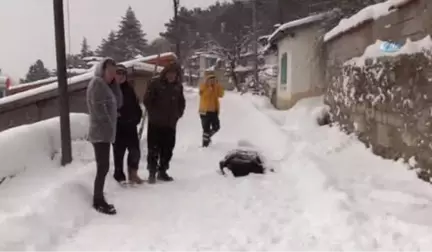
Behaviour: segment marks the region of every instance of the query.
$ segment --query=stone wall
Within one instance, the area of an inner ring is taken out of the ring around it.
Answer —
[[[414,157],[420,169],[418,173],[420,178],[429,181],[431,177],[432,165],[432,63],[432,58],[429,52],[393,57],[383,57],[375,60],[369,59],[363,67],[346,64],[347,60],[360,56],[369,45],[374,44],[376,40],[404,42],[408,38],[414,41],[421,39],[432,33],[432,0],[414,0],[388,15],[373,21],[369,21],[333,39],[326,44],[326,79],[327,89],[324,101],[330,106],[331,119],[347,132],[357,134],[360,140],[372,148],[373,152],[386,158],[395,159],[403,158],[407,161]]]
[[[342,69],[339,77],[335,77],[329,87],[325,102],[330,105],[332,121],[338,122],[344,131],[351,133],[356,133],[361,141],[372,148],[373,152],[386,158],[397,159],[402,158],[407,161],[413,156],[422,170],[419,173],[422,178],[429,180],[432,168],[432,56],[430,52],[394,57],[384,57],[374,61],[369,59],[363,68],[352,65],[345,65]]]
[[[408,37],[413,41],[424,38],[427,34],[432,34],[432,1],[428,0],[414,0],[401,6],[396,10],[385,16],[380,17],[376,20],[369,20],[326,42],[326,46],[327,64],[332,65],[339,65],[352,58],[362,55],[366,48],[377,40],[401,42],[405,42]]]

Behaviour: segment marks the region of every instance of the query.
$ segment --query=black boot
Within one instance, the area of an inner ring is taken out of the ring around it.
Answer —
[[[211,139],[210,138],[208,139],[203,139],[202,146],[204,147],[208,147],[211,143]]]
[[[117,213],[115,208],[114,205],[110,204],[107,203],[104,197],[101,197],[103,198],[93,200],[93,208],[97,211],[104,214],[110,215],[114,215]]]
[[[151,184],[155,184],[156,182],[156,172],[152,171],[149,172],[148,183]]]
[[[161,181],[168,182],[170,182],[174,180],[171,176],[169,176],[165,170],[161,170],[163,171],[159,171],[158,174],[157,179]]]
[[[114,174],[114,176],[113,176],[116,181],[121,184],[127,183],[126,182],[126,177],[123,171],[115,171]]]

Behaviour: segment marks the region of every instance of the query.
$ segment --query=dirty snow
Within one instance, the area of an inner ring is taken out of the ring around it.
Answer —
[[[56,168],[52,165],[58,157],[44,163],[34,163],[34,173],[26,172],[0,185],[0,250],[66,250],[70,251],[123,250],[174,250],[178,251],[219,250],[277,251],[298,250],[429,250],[432,246],[432,189],[402,163],[397,163],[375,156],[352,136],[347,136],[335,128],[317,126],[314,119],[327,109],[320,98],[302,100],[290,111],[275,111],[265,99],[246,95],[242,96],[228,92],[222,100],[221,131],[215,136],[213,145],[207,149],[200,148],[201,129],[198,112],[197,90],[186,89],[187,109],[178,126],[177,143],[170,172],[177,179],[173,183],[148,185],[136,188],[122,189],[115,184],[110,174],[107,178],[107,197],[118,208],[118,216],[106,216],[95,213],[90,207],[92,184],[95,172],[92,149],[88,143],[79,140],[74,142],[74,163],[64,168]],[[277,172],[235,179],[217,174],[218,162],[229,151],[237,147],[240,142],[255,146]],[[139,172],[146,177],[144,157]],[[147,154],[143,147],[143,157]]]
[[[330,40],[340,35],[340,34],[350,30],[362,24],[367,21],[371,20],[375,20],[383,16],[387,15],[394,10],[390,10],[392,6],[399,6],[411,1],[413,0],[387,0],[387,1],[380,3],[368,6],[364,8],[352,16],[351,17],[342,19],[337,26],[336,26],[331,30],[325,34],[324,39],[325,42]]]

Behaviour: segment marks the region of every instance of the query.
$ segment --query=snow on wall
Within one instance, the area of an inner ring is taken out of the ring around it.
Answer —
[[[1,98],[0,99],[0,106],[9,103],[22,99],[35,95],[46,92],[54,90],[58,88],[58,82],[54,82],[46,85],[29,90]],[[135,65],[139,68],[151,71],[155,68],[153,64],[144,63],[144,62],[156,59],[158,58],[158,55],[151,55],[153,56],[144,57],[122,62],[120,63],[128,67],[134,67]],[[91,68],[88,72],[81,75],[75,76],[68,79],[68,85],[76,84],[84,81],[89,80],[93,77],[94,73],[94,68]],[[44,82],[47,80],[40,80],[42,81],[25,84],[28,85],[33,85],[40,84],[40,82]],[[174,54],[170,52],[168,53],[164,53],[159,56],[164,57],[169,56]],[[52,77],[56,81],[58,77]]]
[[[0,159],[2,164],[0,167],[0,179],[9,176],[16,175],[30,168],[36,168],[35,164],[44,164],[51,163],[54,156],[61,146],[60,136],[59,117],[57,117],[31,124],[19,126],[0,132]],[[72,140],[85,139],[88,129],[88,116],[85,114],[75,114],[70,114],[71,130],[71,136]]]
[[[401,6],[413,0],[387,0],[386,2],[380,3],[373,5],[368,6],[359,11],[359,12],[348,18],[342,19],[337,26],[324,35],[324,40],[325,42],[330,40],[345,32],[350,30],[362,24],[367,21],[371,20],[375,20],[383,16],[387,15],[396,9],[391,8],[393,7]]]
[[[375,59],[379,57],[390,56],[396,56],[406,54],[411,54],[420,53],[425,51],[432,50],[432,39],[430,34],[421,40],[413,42],[409,39],[407,39],[405,44],[398,50],[394,52],[385,52],[381,50],[381,46],[385,41],[377,40],[375,44],[368,46],[362,56],[354,58],[344,63],[347,64],[352,64],[361,67],[363,67],[367,59]]]
[[[373,152],[386,158],[402,158],[408,161],[414,156],[418,163],[418,177],[432,183],[432,148],[432,130],[430,121],[432,98],[432,39],[428,35],[424,39],[414,42],[409,40],[397,51],[389,53],[381,50],[382,41],[378,41],[367,48],[362,56],[349,60],[342,66],[335,66],[335,69],[329,69],[329,80],[326,98],[326,102],[331,108],[332,119],[348,132],[355,132],[363,142],[372,147]]]

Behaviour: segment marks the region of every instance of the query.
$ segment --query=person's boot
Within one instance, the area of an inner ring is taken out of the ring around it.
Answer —
[[[126,182],[126,177],[124,173],[122,172],[124,171],[115,171],[114,174],[113,178],[114,176],[114,178],[119,184],[124,185]]]
[[[152,171],[149,172],[148,183],[151,184],[155,184],[156,182],[156,172]]]
[[[107,203],[104,197],[100,197],[102,198],[95,198],[93,201],[93,208],[97,211],[104,214],[111,215],[115,215],[117,212],[114,206],[115,205],[109,204]]]
[[[202,146],[204,147],[208,147],[211,143],[211,139],[203,139]]]
[[[129,182],[132,184],[141,184],[145,181],[143,180],[138,176],[137,169],[133,169],[129,168],[128,170],[128,174]]]
[[[165,170],[162,170],[158,172],[158,174],[157,179],[161,181],[168,182],[170,182],[174,180],[171,176],[169,176]]]

